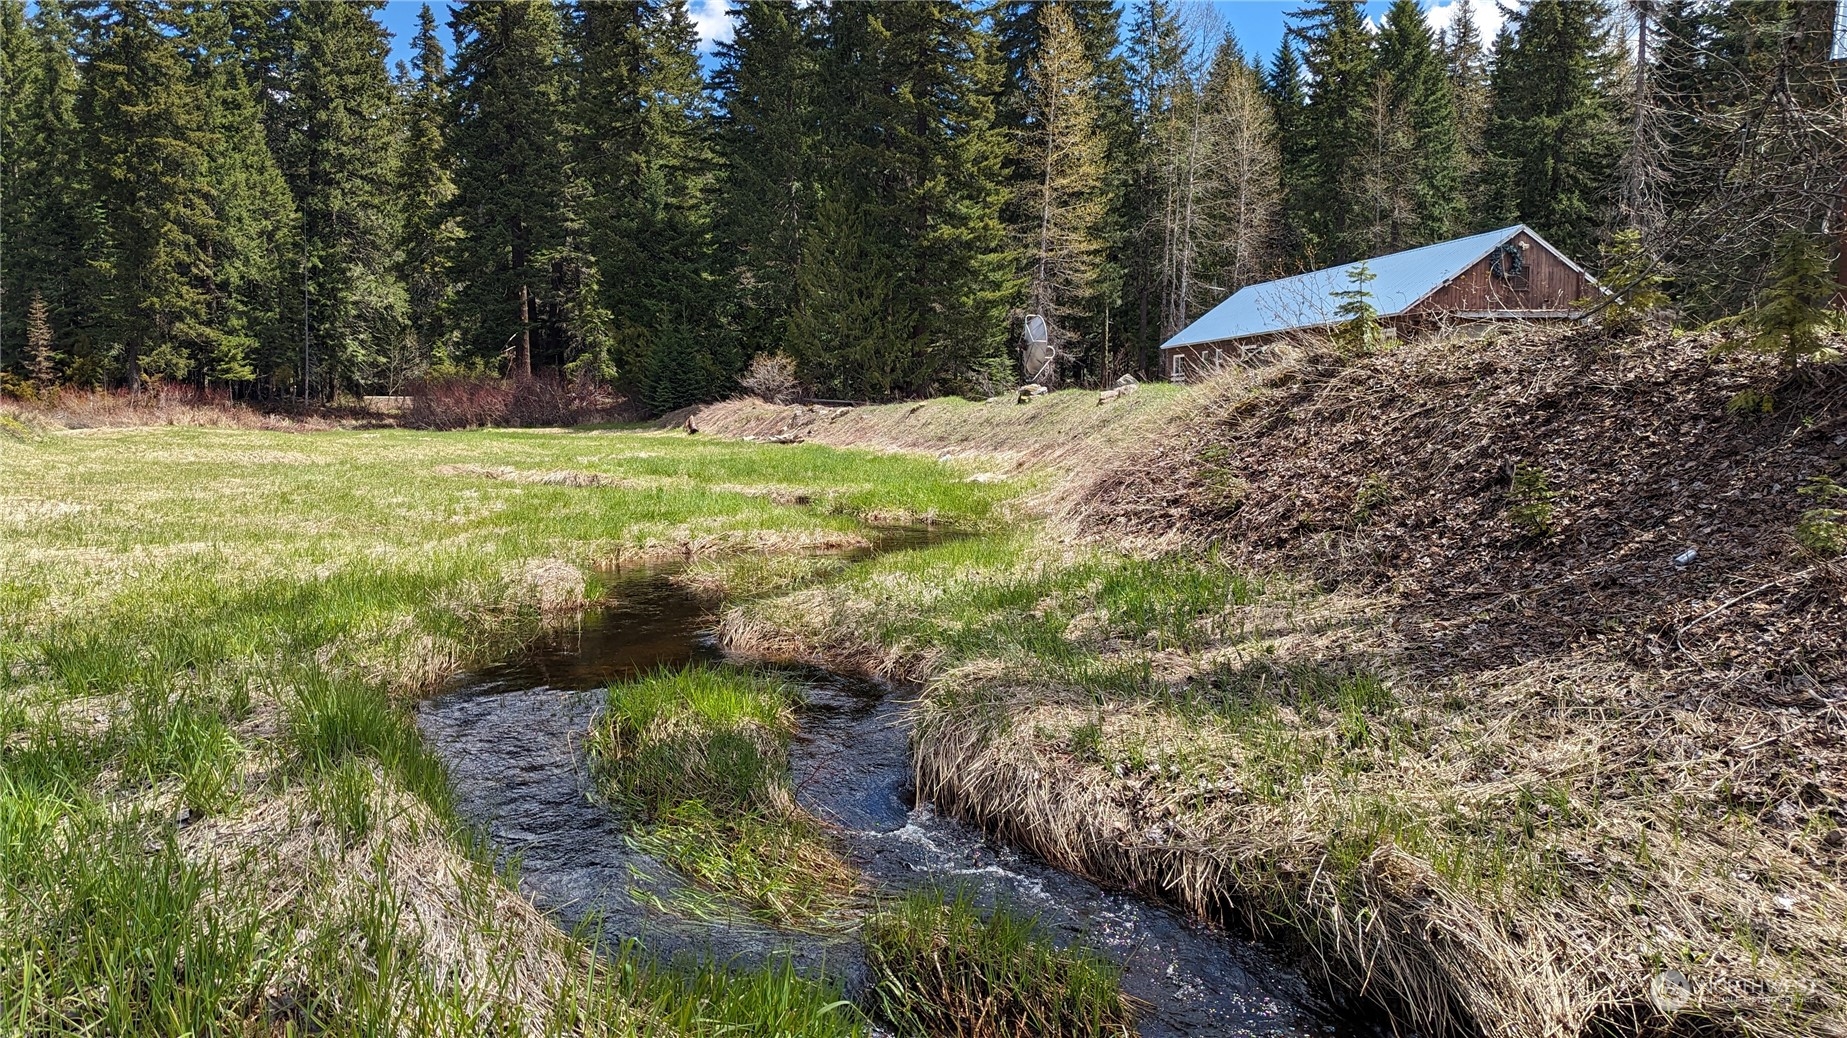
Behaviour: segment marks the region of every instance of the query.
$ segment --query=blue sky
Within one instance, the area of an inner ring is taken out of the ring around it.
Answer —
[[[1224,25],[1235,31],[1247,55],[1260,55],[1266,60],[1274,53],[1283,34],[1286,12],[1305,6],[1305,0],[1196,0],[1180,4],[1188,16],[1204,27]],[[394,35],[394,60],[408,60],[410,38],[414,34],[421,0],[391,0],[380,17]],[[729,35],[726,0],[689,0],[694,15],[709,53],[712,43]],[[1500,22],[1497,0],[1469,0],[1485,37],[1491,40]],[[1459,0],[1420,0],[1433,27],[1447,26]],[[1367,12],[1375,18],[1382,17],[1389,0],[1368,0]],[[446,28],[447,3],[434,4],[440,22],[445,23],[442,37],[446,48],[451,44]]]

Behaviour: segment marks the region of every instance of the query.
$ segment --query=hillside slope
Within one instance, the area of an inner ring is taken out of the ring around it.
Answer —
[[[1218,382],[1190,413],[1189,426],[1080,491],[1074,512],[1095,528],[1195,545],[1213,544],[1251,565],[1308,573],[1325,582],[1390,594],[1404,606],[1400,629],[1424,666],[1445,671],[1504,666],[1581,651],[1610,656],[1732,700],[1812,708],[1822,687],[1847,683],[1847,563],[1805,551],[1796,538],[1819,478],[1847,481],[1847,373],[1835,368],[1779,391],[1774,415],[1733,415],[1725,406],[1738,392],[1775,380],[1763,363],[1713,361],[1711,339],[1659,337],[1616,345],[1592,329],[1436,343],[1391,351],[1358,364],[1313,357]]]

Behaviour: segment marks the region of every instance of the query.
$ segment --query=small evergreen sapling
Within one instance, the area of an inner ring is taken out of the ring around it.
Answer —
[[[1616,233],[1602,251],[1604,266],[1603,282],[1615,293],[1602,308],[1601,321],[1608,330],[1621,334],[1637,333],[1646,328],[1651,318],[1669,305],[1670,300],[1663,288],[1666,279],[1644,247],[1640,232],[1633,228]]]
[[[1337,328],[1333,336],[1336,346],[1344,353],[1354,356],[1362,356],[1376,350],[1383,341],[1383,329],[1368,284],[1377,277],[1363,261],[1347,275],[1352,287],[1333,292],[1332,296],[1341,301],[1337,311],[1344,320]]]
[[[1828,476],[1817,476],[1808,480],[1799,492],[1813,500],[1815,504],[1803,512],[1794,533],[1798,542],[1806,551],[1823,558],[1831,558],[1847,553],[1847,506],[1847,488]]]
[[[1751,348],[1780,357],[1787,368],[1803,361],[1823,363],[1838,359],[1840,350],[1823,335],[1835,319],[1828,305],[1834,289],[1825,255],[1814,236],[1792,231],[1779,238],[1772,280],[1751,319],[1756,332]]]

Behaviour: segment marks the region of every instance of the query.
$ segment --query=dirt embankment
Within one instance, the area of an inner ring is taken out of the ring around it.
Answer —
[[[1257,567],[1310,574],[1328,583],[1392,595],[1402,606],[1399,624],[1421,672],[1452,674],[1591,651],[1660,673],[1680,690],[1812,710],[1831,705],[1847,685],[1847,560],[1803,549],[1797,535],[1824,479],[1847,481],[1847,371],[1834,367],[1777,389],[1774,414],[1734,415],[1726,406],[1738,393],[1776,380],[1765,363],[1713,361],[1711,339],[1663,336],[1619,344],[1586,330],[1443,342],[1391,351],[1356,365],[1315,357],[1220,382],[1192,413],[1189,425],[1079,494],[1074,511],[1092,528],[1219,548]]]
[[[916,402],[844,408],[769,404],[754,398],[742,398],[680,411],[661,419],[664,427],[685,426],[689,420],[700,433],[762,441],[811,441],[833,446],[927,453],[980,460],[994,465],[998,475],[1030,468],[1048,468],[1062,472],[1091,471],[1114,464],[1154,430],[1169,424],[1193,397],[1184,387],[1152,383],[1108,402],[1100,402],[1097,391],[1069,390],[1048,394],[1020,405],[1011,396],[986,402],[947,398]]]

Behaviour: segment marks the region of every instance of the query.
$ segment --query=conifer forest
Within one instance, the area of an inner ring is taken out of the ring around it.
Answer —
[[[1022,316],[1046,316],[1068,380],[1089,385],[1150,371],[1160,341],[1246,283],[1524,221],[1593,271],[1661,283],[1684,314],[1705,322],[1750,309],[1777,280],[1825,284],[1838,230],[1844,162],[1833,4],[1767,0],[1528,0],[1488,39],[1467,2],[1445,30],[1433,33],[1417,0],[1398,0],[1378,19],[1350,0],[1305,1],[1275,53],[1252,53],[1196,6],[1161,1],[736,3],[731,36],[708,61],[684,0],[462,2],[422,13],[408,62],[393,62],[378,3],[238,0],[0,0],[0,374],[11,386],[188,384],[252,400],[399,393],[431,376],[592,379],[658,411],[731,395],[752,356],[781,352],[818,396],[879,401],[1012,383]]]

